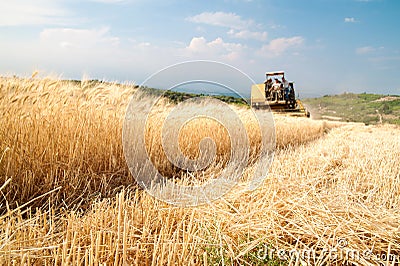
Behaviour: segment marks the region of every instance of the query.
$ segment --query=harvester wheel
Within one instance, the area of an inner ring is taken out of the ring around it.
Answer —
[[[290,101],[289,102],[289,106],[288,104],[289,108],[290,109],[295,109],[296,105],[296,102],[292,100]]]

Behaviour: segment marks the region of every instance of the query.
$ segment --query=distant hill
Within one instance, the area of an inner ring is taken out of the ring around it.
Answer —
[[[374,124],[385,123],[400,124],[400,96],[396,95],[386,95],[362,93],[360,94],[348,93],[344,93],[339,95],[327,95],[317,98],[308,98],[302,100],[311,112],[312,117],[317,119],[322,118],[332,120],[358,122],[362,122],[366,124]]]
[[[201,94],[194,93],[180,92],[170,90],[166,90],[168,91],[153,88],[143,87],[142,89],[146,92],[153,95],[161,95],[161,94],[172,102],[176,104],[185,100],[196,97],[202,97],[206,96],[218,99],[224,102],[243,106],[247,106],[248,105],[245,99],[240,98],[235,96],[223,95],[215,95],[205,94],[201,93]]]
[[[245,99],[241,98],[238,94],[233,93],[229,93],[221,91],[220,94],[204,91],[197,93],[191,92],[191,90],[187,88],[180,91],[170,90],[165,90],[156,88],[152,88],[145,86],[141,87],[141,89],[148,94],[158,96],[162,95],[166,98],[171,102],[176,104],[188,99],[196,97],[206,97],[204,96],[215,98],[227,103],[235,104],[243,106],[247,106],[251,99]],[[97,86],[100,84],[112,85],[116,85],[123,86],[122,84],[104,81],[98,80],[86,80],[84,87],[91,88]],[[82,86],[83,81],[79,80],[62,80],[65,82],[70,82],[78,86]],[[138,85],[123,85],[125,86],[132,86],[133,89],[138,89],[139,87]]]

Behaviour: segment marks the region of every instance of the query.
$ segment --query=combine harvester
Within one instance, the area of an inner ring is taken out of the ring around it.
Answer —
[[[294,81],[288,81],[285,79],[285,75],[283,71],[278,71],[274,72],[266,72],[266,81],[262,84],[256,84],[252,85],[251,92],[251,106],[256,109],[267,109],[268,105],[272,111],[291,115],[292,116],[303,116],[310,117],[310,112],[306,110],[301,101],[296,98],[294,86]]]

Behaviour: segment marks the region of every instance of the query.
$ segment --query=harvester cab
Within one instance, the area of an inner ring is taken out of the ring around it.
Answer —
[[[258,109],[265,109],[269,107],[272,111],[277,112],[289,113],[295,115],[304,115],[308,117],[311,115],[304,107],[302,103],[299,99],[296,99],[296,93],[293,81],[288,81],[285,77],[284,71],[276,71],[272,72],[266,72],[265,76],[266,78],[263,84],[254,84],[251,89],[251,104],[253,108]]]

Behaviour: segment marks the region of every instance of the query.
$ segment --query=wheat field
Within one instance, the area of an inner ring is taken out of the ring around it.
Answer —
[[[157,200],[137,186],[125,162],[122,145],[122,129],[126,108],[136,89],[135,85],[84,81],[77,83],[55,79],[23,78],[0,78],[0,108],[1,112],[0,145],[0,264],[5,265],[291,265],[325,265],[346,263],[352,265],[398,265],[400,258],[399,196],[400,192],[400,128],[392,125],[368,126],[352,123],[337,123],[275,115],[276,148],[275,157],[261,186],[254,190],[248,190],[246,183],[254,174],[261,139],[253,120],[247,117],[250,110],[235,106],[244,122],[250,140],[249,159],[238,184],[232,191],[210,204],[183,208]],[[206,180],[220,172],[229,159],[230,144],[225,129],[216,122],[204,120],[194,120],[181,130],[178,141],[185,149],[184,154],[192,158],[198,156],[197,146],[205,136],[215,139],[217,154],[214,163],[201,174]],[[166,116],[174,105],[164,101],[149,120],[146,130],[146,146],[150,158],[164,176],[180,178],[181,182],[194,183],[201,179],[200,172],[193,177],[173,166],[162,151],[159,127],[160,119]]]

